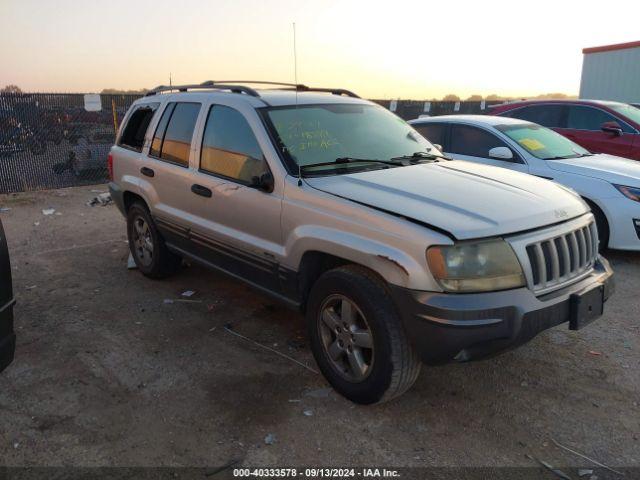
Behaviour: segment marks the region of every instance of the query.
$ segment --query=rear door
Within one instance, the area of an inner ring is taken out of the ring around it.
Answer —
[[[448,147],[448,139],[449,125],[445,123],[427,122],[422,124],[418,123],[412,125],[415,129],[431,143],[442,147],[443,151],[446,151]]]
[[[569,105],[565,124],[558,132],[569,138],[593,153],[605,153],[625,157],[629,155],[633,147],[634,135],[634,130],[625,122],[602,109],[586,105]],[[602,125],[608,122],[613,122],[621,127],[623,135],[602,131]]]
[[[199,113],[201,109],[201,102],[171,102],[166,104],[155,130],[147,155],[143,157],[138,175],[141,181],[141,188],[150,204],[151,211],[160,227],[168,226],[176,231],[185,232],[192,226],[194,217],[191,211],[191,198],[192,172],[189,167],[190,158],[194,150],[192,141]]]
[[[450,126],[449,142],[445,152],[456,159],[466,160],[528,173],[528,166],[517,152],[496,135],[489,131],[475,126],[469,125],[452,123]],[[513,158],[508,160],[498,159],[489,157],[489,151],[496,147],[506,147],[512,152]]]

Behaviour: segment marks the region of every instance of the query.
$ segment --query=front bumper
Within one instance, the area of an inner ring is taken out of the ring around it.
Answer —
[[[562,289],[537,297],[527,288],[495,292],[468,294],[451,294],[411,290],[392,286],[392,294],[408,335],[424,363],[439,364],[455,360],[462,361],[481,359],[516,347],[530,340],[542,331],[570,320],[572,301],[592,288],[603,288],[603,300],[607,300],[613,291],[613,272],[607,260],[600,256],[592,274],[576,283]]]
[[[609,224],[609,232],[610,234],[608,247],[617,250],[621,250],[640,251],[640,238],[634,223],[634,219],[640,219],[640,203],[628,199],[621,196],[621,198],[609,199],[605,202],[601,202],[601,207],[605,213]]]
[[[14,359],[16,339],[13,327],[13,306],[16,301],[12,299],[11,301],[4,305],[0,306],[0,372],[6,368]]]

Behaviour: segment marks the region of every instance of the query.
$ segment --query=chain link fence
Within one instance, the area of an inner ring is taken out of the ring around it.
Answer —
[[[115,122],[122,118],[133,101],[140,97],[136,95],[33,94],[0,94],[0,193],[56,188],[103,183],[107,180],[106,157],[115,137]]]
[[[117,125],[138,95],[47,94],[12,94],[2,93],[0,97],[0,193],[6,193],[105,183],[108,178],[106,163],[107,154],[114,141]],[[465,102],[381,100],[373,100],[406,120],[425,115],[438,115],[456,113],[484,113],[491,102]]]

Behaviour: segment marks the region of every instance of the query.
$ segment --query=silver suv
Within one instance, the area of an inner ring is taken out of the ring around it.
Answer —
[[[312,350],[321,371],[336,390],[354,402],[367,404],[385,401],[404,393],[417,378],[421,365],[478,359],[524,343],[543,330],[568,321],[569,329],[577,329],[600,316],[611,289],[611,268],[598,253],[598,239],[594,219],[585,203],[569,189],[539,178],[494,167],[448,159],[404,121],[383,108],[345,90],[278,84],[282,88],[256,90],[248,85],[210,82],[197,85],[158,87],[130,107],[108,159],[111,195],[127,220],[130,249],[142,274],[159,279],[177,271],[184,256],[250,284],[305,313]]]

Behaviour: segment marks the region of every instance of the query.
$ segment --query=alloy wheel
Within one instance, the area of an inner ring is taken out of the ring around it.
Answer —
[[[153,258],[153,253],[154,249],[153,240],[149,226],[145,219],[139,215],[133,222],[133,243],[136,256],[142,265],[147,266],[151,265]]]
[[[374,360],[374,347],[373,336],[365,317],[356,304],[345,296],[339,294],[335,294],[326,298],[319,311],[318,326],[324,352],[331,365],[341,377],[350,382],[357,383],[366,379],[371,372]]]

